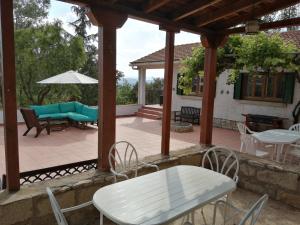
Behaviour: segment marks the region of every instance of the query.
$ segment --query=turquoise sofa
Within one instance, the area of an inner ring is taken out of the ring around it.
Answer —
[[[79,102],[74,101],[72,102],[67,102],[54,104],[42,105],[31,105],[30,108],[34,110],[37,116],[40,120],[46,119],[55,120],[67,119],[71,121],[80,122],[82,122],[87,123],[85,122],[97,123],[98,121],[98,108],[96,107],[91,107],[83,104]]]

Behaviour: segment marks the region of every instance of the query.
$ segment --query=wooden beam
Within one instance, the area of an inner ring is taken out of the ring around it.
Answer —
[[[265,30],[281,28],[293,26],[300,26],[300,17],[296,17],[298,18],[293,18],[282,20],[266,23],[264,23],[260,24],[259,30],[261,31]],[[243,33],[245,32],[245,28],[243,25],[242,27],[238,27],[230,29],[225,31],[225,34],[232,34]]]
[[[245,10],[250,8],[254,6],[253,5],[263,2],[265,0],[239,0],[241,1],[237,1],[232,4],[229,4],[224,7],[221,8],[210,13],[204,15],[196,20],[196,23],[198,27],[201,27],[214,22],[228,16],[236,14],[237,12]]]
[[[172,98],[172,94],[173,72],[174,52],[174,48],[175,32],[173,31],[167,30],[166,33],[165,59],[164,81],[163,102],[163,106],[162,127],[162,131],[161,150],[161,154],[167,156],[169,155],[170,143],[170,128],[171,116]]]
[[[229,19],[224,22],[215,25],[218,25],[214,28],[216,29],[221,30],[224,30],[233,26],[243,23],[248,20],[253,19],[253,17],[258,18],[262,17],[263,16],[277,11],[294,5],[300,2],[298,1],[300,0],[291,0],[287,1],[276,1],[276,3],[266,5],[266,4],[259,8],[257,6],[254,11],[254,14],[248,14],[240,16],[234,17],[236,18]]]
[[[99,47],[98,51],[99,59],[99,80],[98,99],[99,116],[98,139],[98,168],[104,171],[109,171],[110,169],[108,158],[110,148],[115,143],[116,131],[116,40],[117,28],[121,27],[125,22],[127,18],[127,15],[96,8],[92,8],[88,14],[88,15],[92,22],[99,27],[99,39],[98,37]]]
[[[200,28],[193,25],[188,24],[181,22],[176,22],[163,16],[154,14],[155,13],[148,14],[143,11],[135,9],[136,8],[129,7],[115,3],[117,4],[112,4],[105,2],[101,1],[85,0],[61,0],[59,1],[66,2],[76,4],[81,4],[82,7],[83,3],[85,6],[89,6],[91,8],[101,8],[104,10],[108,10],[115,11],[115,12],[127,14],[130,18],[136,19],[147,22],[159,25],[162,24],[182,30],[193,33],[198,34],[200,34],[204,32],[207,33],[212,33],[212,31],[206,28]]]
[[[201,11],[221,1],[222,0],[204,0],[200,1],[194,1],[183,8],[173,13],[172,18],[173,21],[177,21],[181,20],[185,18]]]
[[[0,4],[1,24],[2,53],[3,83],[3,103],[4,125],[4,140],[6,168],[7,186],[9,191],[16,191],[20,189],[19,161],[18,144],[17,112],[16,87],[15,57],[14,36],[13,6],[13,0],[1,0]]]
[[[213,117],[214,106],[215,88],[216,73],[217,59],[217,48],[225,44],[227,37],[221,35],[207,36],[201,35],[201,42],[205,49],[204,73],[204,91],[202,101],[202,106],[200,120],[201,120],[200,127],[200,144],[204,145],[208,145],[208,146],[212,144]]]
[[[172,1],[173,0],[149,0],[147,4],[144,7],[144,12],[149,13],[150,13],[162,7],[168,3]]]

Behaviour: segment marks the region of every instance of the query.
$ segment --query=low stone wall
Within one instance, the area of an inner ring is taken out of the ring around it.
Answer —
[[[96,171],[90,171],[84,173],[29,185],[22,186],[21,190],[15,193],[4,192],[0,193],[0,225],[52,225],[56,224],[45,189],[47,187],[51,187],[62,208],[73,206],[90,200],[97,189],[112,183],[113,179],[112,174]],[[272,198],[300,209],[300,168],[284,167],[279,164],[260,159],[244,154],[239,154],[240,162],[240,169],[238,186],[251,191],[259,193],[268,193]],[[191,165],[200,166],[203,154],[206,150],[198,146],[191,148],[172,152],[170,157],[164,157],[158,155],[147,157],[143,161],[155,163],[162,169],[178,165]],[[98,212],[92,205],[88,208],[73,212],[67,213],[66,216],[72,225],[86,224],[97,220],[99,216]],[[138,174],[141,175],[153,172],[153,169],[141,167]]]
[[[300,209],[300,166],[292,166],[282,165],[278,163],[243,154],[240,158],[240,169],[238,186],[244,189],[263,194],[266,193],[273,199],[277,200],[292,206],[296,208]]]
[[[85,202],[90,201],[95,191],[104,186],[112,183],[113,179],[112,174],[96,171],[91,171],[80,174],[74,175],[48,181],[40,182],[35,184],[22,186],[21,190],[15,193],[0,192],[0,225],[57,225],[51,209],[48,197],[45,191],[46,187],[51,187],[62,208],[70,207]],[[165,158],[158,155],[145,158],[144,161],[156,163],[161,169],[163,169],[177,165],[195,165],[200,166],[203,151],[198,147],[182,150],[172,153],[170,157]],[[90,224],[99,218],[99,212],[92,206],[77,211],[65,213],[70,225],[75,225]],[[140,168],[138,174],[141,175],[155,171],[149,168]]]
[[[215,127],[227,129],[234,130],[238,130],[237,125],[237,123],[238,121],[229,120],[220,118],[213,118],[213,126]]]

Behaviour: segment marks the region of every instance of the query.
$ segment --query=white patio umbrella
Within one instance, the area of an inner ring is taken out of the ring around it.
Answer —
[[[85,75],[79,73],[75,71],[70,70],[61,74],[59,74],[41,81],[40,81],[36,83],[43,84],[98,84],[98,80],[95,79]]]

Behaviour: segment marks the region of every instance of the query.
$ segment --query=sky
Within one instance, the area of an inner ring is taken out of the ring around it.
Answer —
[[[153,24],[143,22],[138,20],[128,19],[122,28],[118,29],[117,34],[117,69],[124,72],[126,78],[138,78],[138,72],[130,67],[129,63],[146,55],[163,48],[165,44],[165,32],[159,30],[158,26]],[[76,19],[76,15],[71,11],[71,4],[60,2],[55,0],[51,0],[51,6],[48,19],[51,21],[58,19],[62,21],[65,29],[69,32],[73,33],[72,28],[68,24]],[[200,36],[185,32],[181,32],[175,36],[175,45],[197,42],[200,42]],[[147,70],[147,81],[155,77],[163,77],[163,70]],[[97,32],[97,27],[93,26],[90,32],[95,33]]]

